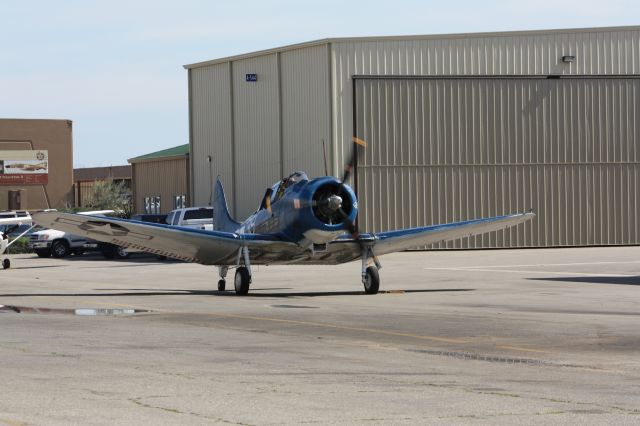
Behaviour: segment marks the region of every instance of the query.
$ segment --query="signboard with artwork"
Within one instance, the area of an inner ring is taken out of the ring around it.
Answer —
[[[43,185],[48,183],[48,150],[7,150],[5,151],[0,151],[0,185]]]

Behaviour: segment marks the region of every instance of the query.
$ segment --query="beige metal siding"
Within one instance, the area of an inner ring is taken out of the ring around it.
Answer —
[[[174,196],[188,194],[188,161],[186,156],[184,159],[172,159],[153,161],[137,162],[132,164],[134,180],[133,181],[135,198],[134,213],[144,213],[144,198],[152,196],[160,196],[160,205],[161,213],[167,213],[174,208]]]
[[[191,70],[191,87],[190,91],[192,139],[190,144],[193,175],[194,196],[193,205],[198,206],[210,205],[211,193],[216,176],[220,175],[223,182],[228,189],[233,191],[233,160],[232,153],[233,149],[231,111],[231,80],[229,64],[220,64]],[[211,156],[211,163],[208,162],[207,156]]]
[[[322,45],[303,49],[284,52],[280,55],[280,64],[282,88],[281,92],[282,122],[282,136],[283,150],[282,154],[283,174],[287,174],[294,171],[303,170],[307,172],[309,176],[317,176],[324,175],[323,144],[324,139],[328,157],[331,150],[331,130],[329,108],[329,74],[328,49],[326,45]]]
[[[535,220],[517,228],[442,245],[437,247],[496,247],[637,244],[639,223],[636,195],[640,189],[640,151],[640,78],[503,79],[425,79],[361,79],[357,84],[358,134],[369,142],[361,157],[358,168],[361,229],[376,231],[434,224],[519,212],[533,207],[539,214]]]
[[[427,38],[334,41],[331,44],[332,78],[332,92],[334,131],[333,136],[338,146],[334,160],[335,170],[341,170],[344,159],[350,151],[350,140],[352,133],[352,94],[351,79],[353,75],[548,75],[595,75],[640,74],[640,30],[634,29],[593,30],[568,30],[564,32],[535,32],[517,35],[504,34],[480,35],[435,36]],[[575,55],[576,61],[572,63],[562,63],[562,55]]]
[[[233,94],[235,161],[234,192],[237,218],[245,218],[256,210],[266,187],[281,177],[279,109],[279,86],[277,54],[233,62],[232,66],[233,78]],[[258,75],[258,82],[246,82],[245,75],[254,73]]]

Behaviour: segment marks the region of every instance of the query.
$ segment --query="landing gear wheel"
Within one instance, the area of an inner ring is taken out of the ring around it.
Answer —
[[[226,281],[222,279],[218,281],[218,291],[225,291],[226,283]]]
[[[247,268],[245,267],[238,267],[236,270],[234,282],[235,287],[235,291],[237,295],[244,295],[248,294],[250,282],[251,282],[251,277]]]
[[[4,259],[2,262],[3,269],[9,269],[10,267],[10,260],[8,259]]]
[[[377,268],[373,266],[369,266],[366,270],[365,278],[363,283],[364,285],[364,289],[366,294],[377,294],[379,290],[379,286],[380,282],[379,275]]]

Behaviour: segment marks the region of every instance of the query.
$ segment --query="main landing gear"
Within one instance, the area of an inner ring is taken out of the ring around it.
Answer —
[[[236,270],[234,280],[234,288],[237,295],[246,295],[248,294],[251,281],[251,269],[248,248],[244,247],[238,250],[238,256],[236,264]],[[226,285],[226,275],[228,271],[228,266],[224,266],[219,268],[220,279],[218,282],[218,291],[225,291]],[[240,265],[242,259],[243,266]]]
[[[365,294],[377,294],[379,290],[380,280],[378,270],[382,268],[382,267],[377,258],[373,253],[370,247],[363,248],[362,263],[362,278]],[[368,266],[369,257],[373,260],[375,266]]]
[[[378,294],[380,284],[379,271],[382,267],[377,258],[373,253],[370,247],[363,248],[362,263],[362,281],[364,288],[365,294]],[[239,248],[236,264],[236,269],[234,279],[234,287],[236,294],[242,296],[248,294],[252,278],[249,254],[247,247]],[[218,291],[225,291],[226,287],[226,277],[229,267],[227,266],[219,266],[219,272]],[[369,259],[373,260],[375,266],[368,266]]]

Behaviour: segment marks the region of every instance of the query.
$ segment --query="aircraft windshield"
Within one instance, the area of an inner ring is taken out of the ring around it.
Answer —
[[[283,196],[286,189],[300,182],[304,181],[308,181],[308,177],[305,172],[297,171],[277,182],[271,187],[272,193],[271,192],[272,202],[276,202]]]

